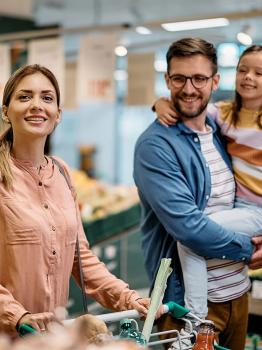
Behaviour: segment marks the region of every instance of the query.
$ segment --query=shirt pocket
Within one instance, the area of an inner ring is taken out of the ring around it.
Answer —
[[[7,235],[7,244],[12,245],[31,244],[39,244],[41,243],[41,239],[39,235],[37,235],[33,228],[24,228],[26,229],[21,229],[15,230]]]
[[[9,199],[5,198],[1,200],[1,204],[3,212],[3,218],[5,226],[5,233],[6,243],[10,245],[33,244],[41,244],[42,238],[42,234],[39,225],[40,225],[36,211],[28,202],[19,200]]]

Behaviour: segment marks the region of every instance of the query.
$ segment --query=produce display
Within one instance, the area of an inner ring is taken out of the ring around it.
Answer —
[[[78,170],[73,170],[72,173],[74,185],[77,193],[77,197],[80,208],[82,220],[85,221],[93,221],[124,210],[129,208],[134,205],[139,203],[137,191],[135,186],[115,185],[108,184],[92,178],[88,177],[84,171]]]

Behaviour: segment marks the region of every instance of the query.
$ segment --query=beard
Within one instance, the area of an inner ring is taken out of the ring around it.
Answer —
[[[173,105],[177,112],[178,112],[179,116],[187,119],[191,119],[196,118],[203,113],[204,110],[206,109],[210,99],[211,93],[210,94],[207,98],[201,99],[201,103],[198,108],[195,109],[191,111],[189,111],[183,108],[183,104],[180,99],[182,99],[184,97],[190,97],[194,98],[199,97],[198,95],[194,94],[189,95],[182,92],[183,93],[178,94],[172,98],[173,102]]]

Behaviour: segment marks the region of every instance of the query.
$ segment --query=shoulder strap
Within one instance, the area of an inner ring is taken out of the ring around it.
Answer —
[[[80,252],[80,247],[79,242],[78,235],[77,233],[76,244],[76,250],[77,254],[79,271],[81,287],[83,304],[83,308],[85,313],[88,313],[87,300],[87,298],[84,287],[84,281],[82,264]],[[74,199],[74,196],[72,186],[70,179],[67,175],[64,169],[64,168],[55,158],[51,157],[53,164],[55,164],[58,168],[60,172],[63,176],[64,177],[71,192]],[[75,205],[77,205],[76,202]]]

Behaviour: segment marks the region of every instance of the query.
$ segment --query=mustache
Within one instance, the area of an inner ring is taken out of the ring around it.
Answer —
[[[178,97],[183,98],[192,98],[199,97],[199,95],[195,93],[190,94],[183,92],[182,92],[178,94]]]

